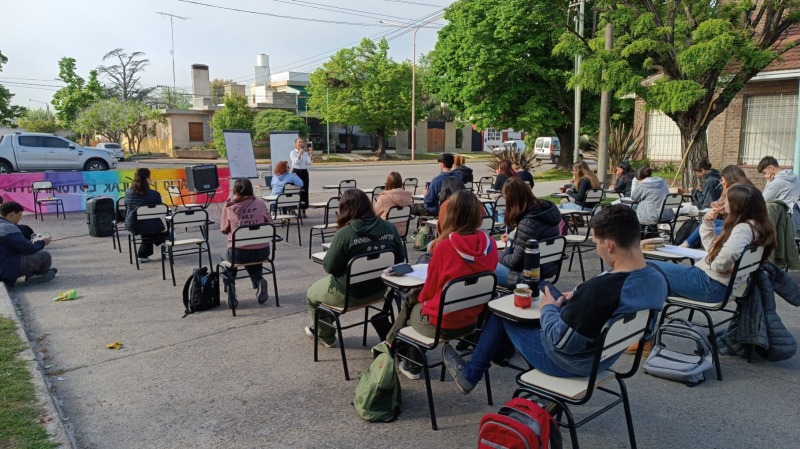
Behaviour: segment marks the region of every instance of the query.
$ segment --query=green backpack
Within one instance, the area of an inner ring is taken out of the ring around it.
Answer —
[[[434,240],[431,230],[429,226],[422,224],[414,236],[414,250],[419,251],[427,251],[427,247],[430,242]]]
[[[356,387],[354,405],[357,412],[364,420],[371,422],[392,422],[399,416],[402,402],[400,385],[396,371],[394,358],[385,343],[380,343],[372,349],[377,355],[370,366],[360,378]]]

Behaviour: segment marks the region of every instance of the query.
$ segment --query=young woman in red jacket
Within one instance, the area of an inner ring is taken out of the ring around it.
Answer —
[[[498,253],[495,241],[480,229],[482,204],[471,191],[463,190],[453,194],[447,202],[445,219],[442,225],[441,239],[437,239],[427,271],[427,279],[423,288],[410,294],[404,299],[396,320],[387,337],[387,342],[391,344],[396,334],[402,328],[410,324],[420,334],[434,338],[437,323],[442,319],[442,337],[453,338],[465,335],[473,331],[484,306],[477,306],[438,316],[442,290],[449,281],[467,275],[485,272],[493,272],[498,262]],[[399,370],[410,379],[419,379],[421,368],[402,362]]]

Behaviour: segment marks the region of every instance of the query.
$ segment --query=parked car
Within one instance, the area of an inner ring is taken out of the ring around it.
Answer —
[[[65,138],[51,134],[39,133],[16,133],[0,136],[0,174],[10,173],[16,171],[63,170],[101,171],[117,167],[117,160],[109,150],[83,147]]]
[[[122,162],[124,159],[124,151],[122,147],[119,143],[111,143],[108,142],[104,143],[98,143],[94,148],[101,149],[111,151],[113,155],[117,158],[118,161]]]

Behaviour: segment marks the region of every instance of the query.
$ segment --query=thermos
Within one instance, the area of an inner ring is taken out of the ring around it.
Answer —
[[[540,253],[538,240],[533,239],[529,239],[526,243],[524,255],[524,260],[522,278],[522,282],[528,285],[531,290],[531,294],[532,298],[538,298],[539,294],[540,268]]]

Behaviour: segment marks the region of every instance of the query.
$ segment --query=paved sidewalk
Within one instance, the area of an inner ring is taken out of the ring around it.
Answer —
[[[495,406],[487,406],[484,385],[478,386],[469,397],[460,395],[449,380],[432,382],[440,431],[430,430],[424,383],[401,378],[404,404],[400,420],[389,424],[363,423],[351,406],[357,377],[370,363],[369,347],[378,342],[371,329],[367,347],[361,347],[359,330],[344,331],[352,381],[344,381],[338,349],[320,348],[320,363],[312,362],[312,342],[302,331],[309,320],[304,290],[323,275],[322,267],[308,260],[308,226],[322,222],[318,211],[311,211],[303,229],[303,247],[298,247],[294,228],[287,242],[278,244],[276,259],[281,307],[276,309],[273,298],[260,307],[244,279],[238,283],[240,307],[235,318],[224,307],[182,318],[181,287],[197,259],[192,256],[176,259],[177,286],[161,279],[160,264],[155,260],[138,271],[128,263],[127,248],[122,255],[112,250],[111,239],[88,237],[83,213],[69,213],[67,221],[47,216],[44,222],[24,221],[38,232],[50,232],[56,240],[50,247],[59,274],[52,283],[31,287],[18,286],[10,292],[31,337],[34,350],[40,355],[80,448],[307,448],[450,448],[475,447],[480,418],[509,400],[515,388],[514,371],[493,367],[491,371]],[[795,448],[800,437],[797,421],[797,405],[800,401],[800,358],[778,363],[752,362],[726,356],[722,358],[725,381],[709,380],[694,389],[639,373],[628,382],[639,446],[643,448],[697,447],[702,448]],[[587,448],[628,447],[622,408],[617,408],[578,430],[581,441]],[[791,333],[800,336],[800,312],[781,301],[777,310]],[[226,242],[216,226],[210,230],[215,261]],[[52,302],[58,292],[76,288],[80,297],[73,302]],[[566,288],[576,285],[580,274],[566,272],[566,264],[559,285]],[[590,252],[585,263],[590,276],[599,271],[598,257]],[[124,344],[120,351],[106,349],[106,344],[118,340]],[[217,210],[213,205],[209,212],[216,221]],[[323,200],[326,195],[314,194],[312,200]]]

